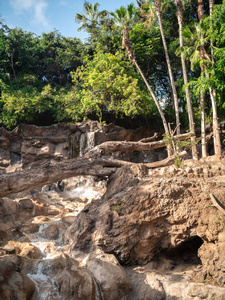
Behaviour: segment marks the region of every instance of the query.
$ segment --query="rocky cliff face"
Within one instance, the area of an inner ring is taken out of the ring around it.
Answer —
[[[106,141],[112,140],[123,141],[121,140],[136,141],[151,136],[155,133],[151,130],[143,128],[136,130],[128,130],[111,124],[106,126],[102,126],[97,122],[87,122],[74,125],[67,125],[62,123],[46,127],[40,127],[32,125],[28,125],[22,124],[16,128],[11,132],[6,131],[4,128],[0,128],[0,169],[1,173],[7,172],[11,172],[22,169],[39,166],[47,161],[56,162],[66,159],[81,156],[96,145],[100,144]],[[163,159],[167,156],[165,151],[143,151],[139,153],[118,153],[114,156],[126,160],[149,162]]]
[[[225,197],[225,160],[215,161],[198,161],[186,160],[180,170],[172,166],[154,170],[150,170],[143,164],[122,167],[105,182],[96,181],[93,177],[76,177],[38,189],[0,198],[0,299],[101,299],[114,300],[181,299],[185,300],[196,299],[225,299]],[[63,125],[63,133],[59,133],[59,127],[55,126],[51,127],[55,141],[49,156],[38,156],[47,144],[48,133],[42,134],[41,129],[34,127],[37,133],[26,137],[27,145],[22,138],[8,136],[8,145],[3,137],[1,145],[7,145],[9,161],[5,166],[8,170],[12,170],[11,162],[13,143],[21,146],[17,150],[21,158],[17,167],[29,167],[36,164],[39,157],[39,163],[43,163],[46,159],[55,160],[70,156],[71,150],[78,149],[79,154],[93,138],[84,138],[85,143],[81,142],[81,136],[87,136],[85,124],[81,124],[83,131]],[[152,134],[144,133],[135,136],[133,131],[114,130],[110,127],[104,129],[96,127],[94,136],[95,143],[114,136],[122,138],[139,139]],[[61,151],[56,150],[59,141]],[[77,147],[68,147],[69,142]],[[42,150],[33,155],[35,149]],[[50,139],[49,145],[54,141]]]

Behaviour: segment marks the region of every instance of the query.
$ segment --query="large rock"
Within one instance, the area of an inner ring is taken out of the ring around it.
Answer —
[[[21,270],[22,262],[21,258],[15,255],[6,256],[0,257],[0,299],[31,299],[35,291],[35,285],[33,281],[25,274]]]
[[[116,299],[125,300],[129,300],[130,291],[131,289],[131,285],[127,277],[125,272],[118,262],[114,255],[102,253],[97,251],[97,252],[90,255],[85,259],[85,263],[88,269],[92,275],[99,284],[103,295],[103,299],[113,300]]]
[[[212,168],[210,164],[192,167],[187,165],[182,169],[178,170],[172,167],[168,167],[157,171],[151,171],[146,177],[146,168],[142,166],[123,167],[110,178],[107,191],[103,199],[94,201],[86,207],[79,215],[75,223],[69,227],[64,236],[64,240],[71,243],[71,255],[78,255],[78,253],[89,253],[99,249],[107,253],[114,254],[122,265],[145,264],[162,255],[169,258],[177,257],[177,262],[173,260],[175,265],[180,260],[188,262],[193,260],[194,264],[203,264],[202,273],[203,278],[209,274],[224,284],[225,274],[223,270],[225,257],[223,237],[224,225],[224,215],[212,204],[209,193],[215,193],[221,200],[225,190],[219,181],[225,181],[225,164],[223,160],[219,165]]]

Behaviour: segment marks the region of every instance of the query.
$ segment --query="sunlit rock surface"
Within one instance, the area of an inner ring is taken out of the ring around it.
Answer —
[[[122,167],[106,182],[89,176],[72,178],[34,190],[0,198],[0,299],[65,300],[63,299],[120,300],[175,299],[187,300],[196,299],[225,299],[225,214],[214,205],[211,199],[211,193],[224,207],[225,181],[225,161],[206,161],[194,162],[188,159],[180,170],[172,166],[150,171],[144,164]],[[153,134],[129,131],[113,126],[102,127],[96,122],[72,126],[60,125],[42,129],[31,126],[33,133],[25,126],[12,133],[4,133],[1,140],[1,150],[6,156],[1,161],[1,173],[23,168],[27,168],[50,161],[57,161],[81,155],[94,145],[112,139],[136,140]],[[139,161],[151,161],[163,156],[165,152],[152,152],[147,153],[125,155],[121,153],[116,156]],[[89,134],[91,128],[95,133]]]

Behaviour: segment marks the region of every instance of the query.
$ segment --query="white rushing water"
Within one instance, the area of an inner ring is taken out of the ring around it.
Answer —
[[[44,265],[42,261],[38,264],[38,266],[37,270],[33,273],[27,274],[30,278],[35,284],[37,291],[39,300],[63,300],[58,290],[59,290],[57,284],[53,278],[47,274],[48,272],[48,268],[46,268],[46,264],[45,263]]]
[[[27,274],[34,283],[35,283],[37,296],[35,299],[42,300],[63,300],[59,292],[59,287],[54,277],[56,274],[54,274],[55,267],[54,266],[54,259],[68,247],[68,245],[63,245],[62,238],[62,232],[60,228],[60,224],[66,226],[62,222],[61,218],[67,216],[71,216],[75,217],[85,206],[89,202],[102,196],[104,192],[104,188],[93,181],[91,183],[87,178],[85,180],[76,184],[74,188],[62,192],[50,191],[46,191],[49,203],[54,210],[54,206],[58,208],[57,204],[60,204],[61,214],[55,216],[51,215],[47,216],[38,216],[34,218],[32,223],[40,224],[38,232],[26,234],[31,243],[31,244],[39,249],[42,255],[42,259],[33,266],[32,270]],[[45,234],[45,230],[51,225],[56,225],[59,229],[59,237],[55,240],[48,240]],[[101,299],[100,292],[97,292],[100,288],[96,286],[96,299]],[[63,230],[66,228],[62,226]]]
[[[87,198],[88,200],[92,200],[97,198],[101,196],[102,194],[101,192],[96,190],[92,187],[84,186],[86,187],[82,186],[81,187],[77,187],[74,189],[68,192],[69,196],[72,197]]]

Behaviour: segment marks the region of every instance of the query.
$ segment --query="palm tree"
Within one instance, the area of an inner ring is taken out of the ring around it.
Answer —
[[[172,91],[175,109],[177,134],[180,134],[180,129],[179,110],[177,93],[171,67],[167,46],[163,29],[161,15],[161,1],[163,0],[154,0],[155,6],[155,12],[157,16],[161,34],[164,49],[165,55],[168,71]],[[148,20],[146,21],[150,24],[153,13],[152,15],[153,10],[151,4],[150,5],[151,0],[138,0],[137,2],[140,7],[141,2],[142,4],[143,2],[142,7],[144,8],[144,12],[143,16],[145,16]]]
[[[221,143],[220,136],[218,119],[217,114],[217,107],[215,98],[215,94],[212,89],[213,88],[209,87],[209,92],[212,105],[213,115],[213,126],[214,150],[215,154],[221,156],[222,152],[221,151]],[[204,44],[202,42],[199,47],[199,51],[201,59],[203,60],[202,69],[202,70],[207,78],[209,78],[208,70],[207,67],[206,63],[203,62],[208,60],[211,64],[212,63],[210,59],[205,50]],[[204,16],[204,5],[203,0],[198,0],[198,17],[200,24]],[[203,36],[201,36],[201,40],[203,40]]]
[[[186,67],[183,50],[181,53],[181,59],[183,74],[184,81],[185,87],[185,91],[187,102],[188,111],[189,123],[189,128],[191,132],[195,132],[195,127],[193,118],[193,114],[190,95],[188,84],[188,81]],[[177,8],[177,16],[179,27],[179,33],[180,47],[183,47],[183,38],[182,34],[183,22],[183,17],[182,0],[176,0]],[[194,135],[191,139],[193,145],[192,148],[192,155],[194,159],[198,159],[197,147],[196,146],[196,138]]]
[[[133,19],[135,16],[137,11],[136,10],[133,3],[131,3],[126,7],[122,6],[114,12],[110,13],[114,18],[116,23],[122,26],[123,32],[122,44],[122,48],[126,48],[127,53],[129,58],[137,68],[145,83],[156,105],[161,117],[166,135],[169,135],[169,131],[167,123],[165,117],[157,99],[151,87],[148,83],[146,78],[145,77],[136,60],[135,55],[133,51],[131,46],[129,33],[130,29],[130,25],[131,27]],[[172,154],[170,144],[167,148],[168,154],[169,157]]]
[[[93,32],[97,25],[98,25],[98,21],[102,19],[106,16],[108,12],[105,10],[99,12],[98,9],[98,8],[100,4],[99,3],[91,4],[90,2],[86,1],[85,1],[83,6],[85,11],[85,14],[81,14],[77,13],[75,15],[75,21],[78,21],[76,22],[81,23],[81,26],[77,29],[79,30],[86,29],[88,33],[92,34],[91,35],[91,39],[93,39]]]
[[[210,16],[210,29],[212,35],[212,15],[214,4],[214,0],[209,0],[209,4]],[[211,52],[211,58],[213,65],[214,63],[214,58],[213,45],[212,38],[210,38]]]

